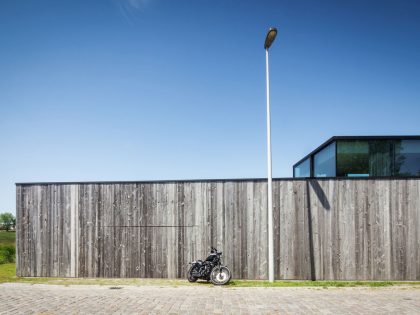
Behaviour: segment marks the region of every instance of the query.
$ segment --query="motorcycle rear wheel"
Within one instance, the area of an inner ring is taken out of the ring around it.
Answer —
[[[231,273],[229,269],[227,267],[223,266],[221,267],[215,267],[211,272],[210,277],[210,281],[215,285],[224,285],[228,283],[230,281],[231,277]]]
[[[193,267],[192,267],[188,270],[188,274],[187,278],[189,282],[196,282],[198,278],[193,276],[192,273]]]

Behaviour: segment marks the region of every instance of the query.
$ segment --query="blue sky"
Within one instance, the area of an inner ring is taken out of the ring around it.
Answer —
[[[266,177],[265,56],[263,44],[267,29],[272,26],[279,28],[278,36],[270,51],[273,165],[273,176],[292,177],[292,164],[333,135],[379,135],[420,134],[420,1],[203,1],[125,0],[79,1],[2,0],[0,6],[0,211],[15,211],[15,182],[54,181],[135,180]]]

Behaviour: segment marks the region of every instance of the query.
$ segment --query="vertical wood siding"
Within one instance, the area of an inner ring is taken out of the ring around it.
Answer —
[[[190,261],[207,256],[210,246],[215,246],[224,252],[223,262],[231,268],[234,278],[267,279],[267,186],[265,181],[258,180],[226,181],[131,183],[32,184],[17,184],[17,276],[69,277],[103,277],[184,278]],[[275,275],[276,279],[420,280],[420,179],[312,179],[308,180],[275,180],[273,184],[274,218]]]

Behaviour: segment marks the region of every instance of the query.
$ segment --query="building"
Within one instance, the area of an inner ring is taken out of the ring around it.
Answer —
[[[293,166],[293,177],[299,178],[300,177],[420,177],[420,136],[334,136],[303,158]]]
[[[242,179],[90,182],[16,183],[16,275],[27,277],[171,278],[185,278],[190,261],[205,258],[211,245],[224,252],[223,263],[230,267],[234,279],[267,279],[268,245],[267,223],[268,219],[267,178]],[[280,280],[420,280],[420,137],[334,137],[295,166],[295,175],[315,175],[319,178],[279,178],[273,180],[274,276]],[[395,177],[384,177],[389,174],[400,175]]]

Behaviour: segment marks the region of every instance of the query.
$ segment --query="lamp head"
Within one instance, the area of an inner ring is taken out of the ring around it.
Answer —
[[[273,27],[274,28],[270,28],[266,36],[265,43],[264,42],[264,47],[265,49],[269,49],[269,48],[275,39],[277,34],[277,29]]]

